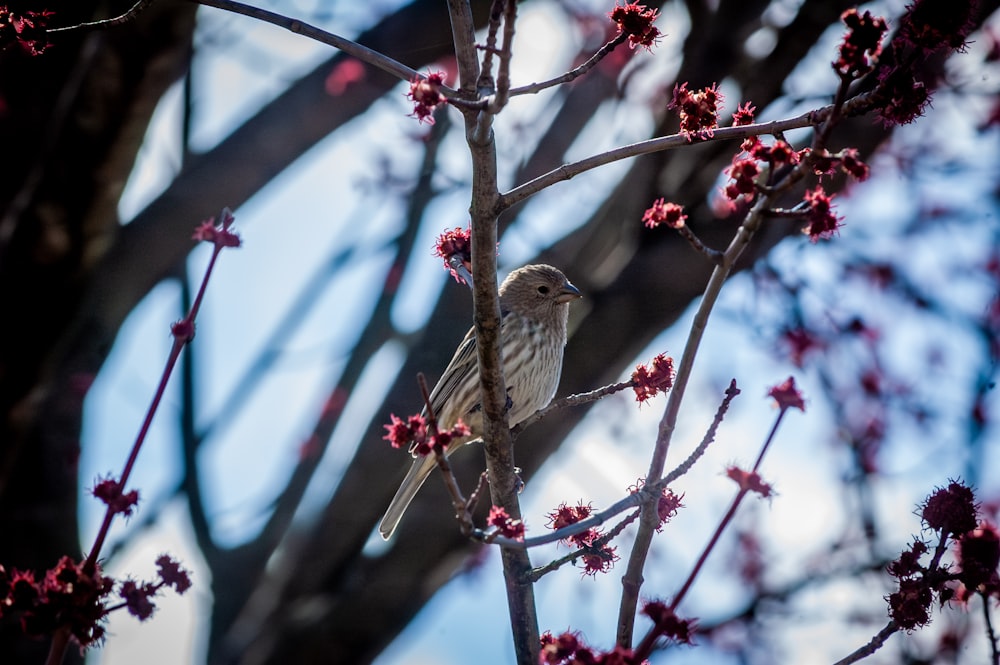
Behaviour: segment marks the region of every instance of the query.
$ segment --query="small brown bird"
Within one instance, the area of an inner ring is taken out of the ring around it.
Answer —
[[[503,369],[509,398],[509,425],[514,426],[547,405],[554,396],[560,377],[566,340],[569,302],[582,295],[557,268],[540,264],[525,266],[509,274],[499,288]],[[445,454],[450,455],[482,432],[482,420],[476,339],[474,327],[468,332],[429,397],[440,430],[451,429],[459,418],[470,428],[474,436],[452,441]],[[390,537],[416,493],[436,466],[434,455],[417,456],[380,523],[379,532],[385,540]]]

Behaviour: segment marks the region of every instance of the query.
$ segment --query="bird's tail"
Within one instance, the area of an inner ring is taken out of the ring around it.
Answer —
[[[388,540],[398,525],[404,513],[416,494],[430,474],[437,465],[434,455],[426,455],[415,459],[402,483],[397,491],[379,525],[379,532],[384,539]]]

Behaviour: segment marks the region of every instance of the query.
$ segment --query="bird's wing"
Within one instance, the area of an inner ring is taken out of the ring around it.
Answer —
[[[478,371],[477,347],[475,329],[470,328],[448,365],[443,376],[439,380],[431,392],[429,400],[436,417],[440,417],[448,399],[471,375],[475,375]]]

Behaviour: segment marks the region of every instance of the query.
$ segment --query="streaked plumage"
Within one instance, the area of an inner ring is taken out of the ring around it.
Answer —
[[[511,273],[499,287],[503,367],[510,400],[509,425],[516,425],[550,402],[558,386],[566,340],[569,302],[581,295],[557,268],[542,264],[525,266]],[[453,441],[447,451],[448,456],[481,433],[482,425],[475,328],[469,330],[429,397],[441,429],[450,429],[460,417],[471,428],[474,437]],[[389,539],[414,496],[436,465],[434,456],[416,458],[380,523],[379,530],[383,538]]]

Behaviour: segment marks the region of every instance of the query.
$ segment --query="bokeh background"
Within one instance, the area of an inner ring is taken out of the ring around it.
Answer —
[[[86,654],[87,663],[504,663],[513,660],[498,556],[459,537],[443,488],[429,482],[389,544],[371,535],[409,460],[380,439],[389,415],[418,411],[417,371],[436,378],[471,322],[471,294],[448,277],[432,250],[439,232],[468,224],[469,166],[460,116],[445,108],[431,127],[408,116],[407,86],[327,47],[250,19],[187,2],[156,1],[130,23],[107,30],[64,34],[38,58],[11,47],[0,54],[0,130],[7,153],[0,234],[2,437],[0,563],[42,570],[91,544],[104,510],[88,491],[98,477],[119,473],[172,344],[168,326],[184,314],[210,255],[190,239],[194,226],[229,205],[245,245],[220,257],[201,316],[132,478],[142,497],[138,514],[114,527],[105,567],[114,576],[152,577],[156,555],[168,551],[193,571],[194,586],[185,596],[163,595],[150,622],[114,613],[105,645]],[[996,391],[1000,269],[997,2],[980,1],[965,52],[930,59],[921,74],[935,101],[913,125],[888,127],[868,116],[843,122],[834,145],[857,147],[873,169],[864,184],[828,179],[845,224],[833,240],[811,244],[792,221],[771,219],[728,284],[710,323],[667,466],[680,462],[701,438],[731,378],[742,389],[707,456],[674,487],[686,506],[657,539],[646,572],[645,597],[669,598],[679,587],[734,494],[724,466],[751,463],[776,414],[765,391],[792,374],[807,397],[807,412],[789,414],[762,470],[778,495],[745,506],[680,610],[702,625],[696,645],[656,653],[654,663],[827,663],[863,644],[884,625],[891,580],[882,570],[921,529],[914,508],[936,487],[960,477],[976,488],[987,516],[1000,506]],[[620,162],[556,185],[501,218],[501,270],[540,260],[559,266],[587,296],[574,305],[560,396],[615,382],[660,352],[679,355],[711,266],[672,231],[642,229],[641,212],[660,196],[687,206],[692,228],[710,245],[723,247],[739,224],[717,201],[736,143],[717,142]],[[502,189],[576,159],[677,129],[667,105],[675,82],[721,86],[728,110],[751,100],[761,120],[789,117],[830,102],[843,2],[663,2],[658,26],[665,35],[653,52],[621,48],[578,82],[515,100],[496,120]],[[528,534],[545,532],[546,514],[562,502],[608,506],[644,475],[665,399],[638,406],[629,391],[590,407],[559,411],[522,434],[517,445]],[[446,4],[436,1],[351,3],[280,0],[260,5],[358,40],[417,69],[453,71]],[[549,78],[578,64],[615,33],[599,2],[520,2],[512,75],[516,85]],[[596,647],[612,645],[623,564],[594,579],[569,566],[542,579],[537,590],[542,630],[578,630]],[[923,632],[896,636],[871,662],[982,662],[988,652],[981,607],[947,608]],[[53,25],[116,15],[130,3],[55,2]],[[476,450],[455,457],[459,476],[470,489],[484,463]],[[4,632],[12,657],[35,663],[47,647],[18,639]],[[905,2],[865,4],[896,28]],[[554,545],[531,553],[536,565],[567,551]],[[800,146],[810,137],[805,130],[787,136]],[[490,3],[474,2],[480,25]],[[630,530],[617,550],[627,556]]]

